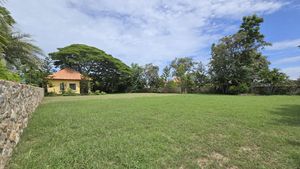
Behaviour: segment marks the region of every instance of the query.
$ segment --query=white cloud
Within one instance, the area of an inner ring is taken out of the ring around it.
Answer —
[[[208,0],[204,1],[186,0],[142,0],[138,1],[134,0],[88,0],[84,1],[78,0],[28,0],[24,1],[14,0],[9,0],[6,5],[19,24],[19,28],[24,32],[32,34],[38,45],[47,52],[53,52],[59,47],[63,47],[72,43],[83,43],[97,47],[128,63],[135,62],[142,64],[151,62],[161,65],[171,60],[175,57],[186,56],[196,56],[200,53],[207,53],[205,50],[223,34],[232,31],[233,25],[224,25],[220,26],[214,19],[227,19],[232,20],[241,19],[242,16],[255,13],[268,13],[273,12],[281,8],[285,4],[275,0]],[[197,56],[202,60],[207,60],[207,56]],[[231,29],[225,29],[226,26]]]
[[[285,58],[273,61],[272,64],[278,65],[281,64],[293,63],[298,62],[300,63],[300,56],[295,56],[293,57],[285,57]]]
[[[288,40],[272,43],[274,44],[266,49],[268,50],[282,50],[286,49],[297,48],[300,44],[300,39],[294,39],[292,40]]]
[[[291,79],[295,80],[299,78],[300,78],[300,68],[299,66],[297,67],[290,67],[282,69],[282,71],[286,73]]]

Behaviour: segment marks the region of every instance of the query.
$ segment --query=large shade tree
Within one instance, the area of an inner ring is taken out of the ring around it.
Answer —
[[[92,79],[93,83],[92,90],[99,90],[107,92],[123,92],[127,90],[130,85],[131,68],[118,59],[112,56],[97,48],[90,46],[82,44],[73,44],[62,48],[58,48],[58,51],[49,54],[54,61],[54,65],[61,68],[70,68],[76,70]]]
[[[243,17],[243,21],[238,32],[235,34],[225,37],[220,40],[218,44],[212,44],[212,57],[210,63],[210,68],[209,72],[211,76],[212,81],[219,91],[224,93],[237,92],[247,92],[252,83],[257,81],[261,81],[262,76],[259,76],[261,72],[269,69],[268,67],[269,63],[266,58],[266,57],[262,55],[261,50],[266,46],[271,45],[264,40],[264,35],[260,33],[260,25],[263,21],[263,19],[255,15],[251,16]]]

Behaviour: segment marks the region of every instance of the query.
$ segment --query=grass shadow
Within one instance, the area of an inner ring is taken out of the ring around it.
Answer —
[[[299,126],[300,128],[300,105],[284,105],[274,111],[272,111],[272,114],[274,114],[278,116],[275,120],[275,124],[285,125],[292,126]]]
[[[287,143],[293,146],[300,146],[300,141],[294,140],[287,140]]]

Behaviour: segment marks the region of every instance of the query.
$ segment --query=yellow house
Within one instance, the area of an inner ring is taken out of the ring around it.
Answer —
[[[53,74],[48,76],[49,82],[48,87],[47,85],[48,92],[52,92],[57,94],[61,94],[65,91],[67,91],[71,89],[74,93],[80,94],[80,81],[83,80],[84,77],[78,72],[74,70],[67,68],[65,68]]]

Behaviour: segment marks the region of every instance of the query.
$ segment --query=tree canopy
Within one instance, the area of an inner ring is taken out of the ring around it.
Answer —
[[[129,85],[130,81],[131,71],[129,67],[124,63],[118,59],[112,56],[97,48],[90,46],[82,44],[73,44],[62,48],[58,48],[58,51],[49,54],[54,61],[54,65],[61,68],[70,68],[75,70],[79,72],[92,78],[93,84],[93,90],[99,90],[107,92],[121,92],[126,91]]]
[[[239,92],[247,92],[251,85],[256,82],[262,81],[264,77],[263,77],[261,73],[269,69],[268,67],[269,63],[266,58],[266,57],[262,55],[261,51],[265,46],[269,46],[271,44],[264,40],[264,35],[260,33],[260,25],[264,19],[255,15],[251,16],[243,17],[243,23],[242,23],[238,32],[232,35],[227,36],[221,39],[218,44],[212,44],[212,57],[210,63],[210,74],[213,82],[217,89],[224,93]]]

